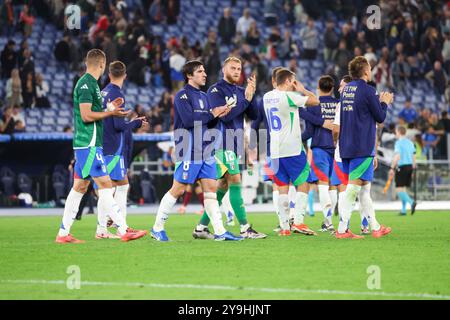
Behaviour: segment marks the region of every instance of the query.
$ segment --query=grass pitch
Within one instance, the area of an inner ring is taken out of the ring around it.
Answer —
[[[78,245],[62,245],[54,243],[61,217],[0,217],[0,299],[450,299],[450,214],[443,211],[419,211],[413,216],[401,217],[392,212],[378,213],[379,221],[393,228],[392,234],[378,240],[368,236],[363,240],[335,239],[327,233],[320,233],[316,238],[295,234],[290,237],[279,238],[272,230],[278,224],[274,214],[249,214],[250,220],[256,229],[269,235],[267,239],[236,242],[219,242],[193,239],[191,233],[199,217],[195,215],[171,215],[166,227],[171,243],[159,243],[148,237],[125,244],[117,240],[94,240],[96,217],[86,216],[75,222],[72,232],[76,237],[88,241]],[[68,266],[80,267],[81,289],[67,289]],[[131,216],[127,219],[131,227],[149,229],[156,216]],[[316,213],[316,217],[306,218],[306,223],[316,231],[320,226],[322,215]],[[369,289],[368,284],[376,284],[374,269],[379,271],[381,289]],[[359,231],[359,214],[353,214],[351,226],[354,232]],[[238,227],[232,227],[231,231],[238,232]]]

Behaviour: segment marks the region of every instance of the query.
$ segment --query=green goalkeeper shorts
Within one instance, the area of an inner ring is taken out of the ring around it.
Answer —
[[[217,171],[217,179],[221,179],[227,172],[231,175],[240,174],[240,170],[239,165],[238,158],[234,152],[235,151],[227,150],[220,149],[216,151],[215,155]]]

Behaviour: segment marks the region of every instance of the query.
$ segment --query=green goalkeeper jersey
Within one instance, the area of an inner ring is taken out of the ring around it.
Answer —
[[[80,103],[92,103],[91,110],[95,112],[103,112],[101,92],[96,79],[88,73],[85,73],[78,81],[74,89],[73,97],[74,109],[74,115],[73,119],[74,123],[73,148],[78,149],[92,147],[101,147],[103,144],[103,121],[101,120],[85,123],[82,119],[80,111]]]

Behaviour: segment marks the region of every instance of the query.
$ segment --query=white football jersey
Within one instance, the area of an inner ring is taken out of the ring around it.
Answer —
[[[333,124],[335,125],[339,125],[340,127],[340,103],[338,103],[336,107],[335,116]],[[334,154],[334,158],[336,162],[342,162],[342,160],[340,156],[339,145],[337,142]]]
[[[264,110],[268,121],[270,136],[270,148],[271,158],[281,158],[299,155],[303,149],[300,124],[298,108],[304,107],[308,97],[304,96],[297,92],[282,91],[275,89],[264,95],[263,101],[264,105]]]

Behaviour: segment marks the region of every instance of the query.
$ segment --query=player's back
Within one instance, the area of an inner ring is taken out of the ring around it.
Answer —
[[[384,121],[386,114],[387,105],[381,106],[375,88],[369,85],[364,80],[358,79],[352,81],[345,86],[340,101],[341,105],[340,114],[340,126],[339,145],[342,158],[352,158],[373,156],[375,147],[376,123]]]
[[[265,94],[263,99],[264,107],[269,127],[270,139],[271,158],[278,158],[299,155],[303,147],[302,144],[301,132],[298,109],[298,104],[296,104],[296,97],[298,94],[294,92],[286,92],[275,89]]]

